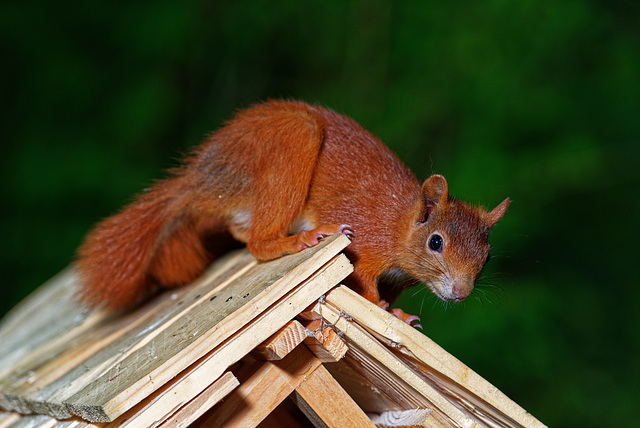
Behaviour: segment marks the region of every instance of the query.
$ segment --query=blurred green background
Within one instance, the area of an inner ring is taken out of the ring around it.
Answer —
[[[509,195],[514,203],[491,235],[495,253],[488,268],[491,284],[459,306],[443,305],[421,287],[406,293],[399,303],[409,312],[422,314],[424,332],[549,426],[577,427],[636,426],[640,393],[638,236],[640,135],[640,3],[633,0],[583,1],[540,0],[464,2],[400,2],[371,0],[339,2],[195,1],[157,1],[149,2],[96,1],[92,2],[3,1],[0,5],[2,179],[2,315],[27,294],[71,262],[86,230],[127,202],[237,109],[270,97],[298,98],[327,105],[354,118],[390,145],[422,179],[434,171],[446,175],[453,195],[492,207]]]

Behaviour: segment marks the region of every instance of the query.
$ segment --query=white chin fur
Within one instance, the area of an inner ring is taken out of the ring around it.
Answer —
[[[459,300],[453,293],[453,281],[445,277],[441,277],[439,281],[431,281],[426,284],[433,293],[441,300],[449,302]]]

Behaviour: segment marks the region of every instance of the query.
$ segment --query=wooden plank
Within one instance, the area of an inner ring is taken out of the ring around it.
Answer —
[[[307,338],[307,332],[300,322],[295,320],[291,320],[281,329],[257,347],[252,352],[252,356],[257,359],[272,361],[281,359],[298,346],[303,340]]]
[[[74,301],[76,278],[72,269],[66,269],[49,280],[17,305],[0,320],[0,341],[3,345],[0,349],[0,377],[2,377],[15,361],[18,361],[32,349],[37,348],[51,339],[67,332],[85,321],[87,310],[77,305]]]
[[[69,290],[58,293],[59,299],[53,299],[46,286],[43,293],[50,298],[48,305],[54,308],[71,306],[68,311],[80,324],[71,329],[66,329],[70,322],[66,317],[51,320],[51,335],[45,340],[38,340],[36,349],[28,340],[23,345],[26,350],[21,361],[8,366],[4,376],[0,380],[0,404],[3,408],[30,413],[44,413],[61,419],[70,417],[71,413],[56,395],[64,391],[68,393],[81,388],[132,349],[147,335],[171,321],[171,316],[181,309],[181,303],[189,294],[198,295],[202,290],[224,281],[255,264],[255,260],[248,254],[240,252],[232,254],[218,261],[201,279],[190,286],[168,293],[164,293],[141,308],[118,317],[100,318],[102,311],[95,311],[84,317],[79,317],[73,308],[77,303],[67,303],[73,293]],[[39,309],[46,313],[47,306],[30,304],[32,300],[41,301],[39,293],[35,292],[33,298],[28,298],[26,304],[21,304],[15,309],[20,309],[19,313]],[[71,275],[64,285],[75,285]],[[91,321],[95,315],[101,322]],[[27,324],[29,328],[37,327],[32,324]],[[60,338],[55,335],[56,330]]]
[[[294,401],[316,427],[341,428],[375,427],[368,417],[336,381],[323,366],[320,366],[297,387],[292,397]]]
[[[463,413],[459,412],[454,406],[449,406],[443,398],[438,396],[438,392],[432,389],[427,384],[422,384],[414,378],[407,379],[404,370],[401,365],[396,365],[395,361],[384,358],[380,361],[369,353],[371,347],[365,344],[365,350],[354,343],[350,343],[350,350],[343,360],[348,365],[366,379],[371,387],[381,391],[392,400],[401,406],[404,410],[417,407],[426,408],[433,410],[428,417],[428,426],[441,427],[458,427],[462,426],[472,428],[478,425],[469,418],[464,418]]]
[[[434,412],[430,415],[442,426],[459,426],[470,427],[477,426],[476,422],[444,397],[430,384],[416,374],[383,345],[355,322],[345,319],[344,313],[330,305],[320,305],[318,312],[338,329],[344,333],[343,338],[350,348],[344,360],[376,387],[385,391],[386,394],[405,409],[416,408],[433,408]]]
[[[385,412],[372,419],[377,428],[421,428],[429,426],[429,416],[433,409],[408,409],[410,410]]]
[[[46,415],[23,415],[13,412],[4,412],[0,411],[0,428],[104,428],[78,419],[58,420]]]
[[[23,405],[33,411],[46,412],[62,418],[74,412],[95,421],[113,419],[123,413],[207,352],[230,336],[256,314],[264,310],[281,296],[347,245],[348,237],[331,237],[312,249],[268,263],[258,265],[245,251],[244,256],[253,260],[232,274],[240,278],[223,277],[227,272],[209,272],[195,284],[161,296],[160,300],[165,303],[162,311],[156,310],[124,335],[119,337],[99,352],[93,354],[48,384],[0,382],[0,390],[10,409]],[[233,312],[237,315],[222,322],[228,314]]]
[[[0,411],[0,428],[8,428],[10,427],[21,418],[20,414],[16,412],[10,412]]]
[[[23,385],[28,387],[38,383],[37,370],[53,356],[60,354],[59,350],[80,335],[95,328],[110,317],[103,312],[97,311],[90,313],[84,308],[79,307],[75,301],[76,278],[72,269],[67,269],[54,277],[12,309],[0,322],[0,395],[0,408],[7,410],[14,410],[9,399],[1,393],[7,389],[7,385]],[[25,407],[25,413],[31,410]]]
[[[331,363],[336,362],[343,358],[346,353],[348,348],[346,344],[336,333],[330,326],[326,326],[320,321],[312,321],[306,323],[305,327],[309,336],[304,341],[305,345],[324,363]]]
[[[48,416],[42,415],[33,415],[29,416],[23,416],[8,426],[8,428],[51,428],[58,427],[59,422],[55,419]],[[69,426],[68,422],[65,426]]]
[[[72,412],[90,421],[105,422],[114,419],[188,366],[188,362],[196,360],[244,326],[247,321],[267,308],[332,258],[350,242],[344,234],[329,238],[319,245],[308,250],[261,264],[228,284],[216,287],[181,313],[164,329],[155,333],[152,341],[147,337],[115,365],[81,390],[64,399]]]
[[[382,389],[378,388],[369,380],[357,371],[348,363],[343,360],[337,364],[327,364],[326,368],[345,390],[366,413],[378,414],[387,411],[398,411],[410,407],[407,405],[403,406],[394,400]]]
[[[197,426],[214,428],[223,426],[226,428],[255,427],[316,369],[321,365],[320,361],[303,346],[299,346],[280,361],[255,361],[251,376],[224,401],[209,414],[198,422]]]
[[[231,372],[227,372],[199,394],[199,395],[170,416],[170,417],[161,424],[161,428],[183,428],[188,426],[195,421],[207,411],[235,389],[239,384],[238,380]]]
[[[350,273],[353,268],[344,254],[340,254],[311,277],[294,289],[248,324],[241,329],[230,339],[221,344],[165,385],[160,394],[155,394],[147,398],[143,407],[126,421],[129,426],[155,427],[167,418],[178,408],[191,400],[205,388],[207,379],[216,379],[230,366],[247,354],[267,337],[274,333],[313,301],[317,299]]]
[[[507,426],[544,427],[544,425],[514,402],[503,393],[446,351],[426,336],[377,306],[367,301],[346,287],[338,287],[326,296],[326,302],[337,308],[345,308],[351,317],[382,341],[415,373],[431,384],[474,419],[490,426]]]

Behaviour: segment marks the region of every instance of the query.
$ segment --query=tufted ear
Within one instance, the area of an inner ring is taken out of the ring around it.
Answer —
[[[422,186],[421,192],[422,208],[418,221],[424,223],[425,223],[436,206],[444,204],[448,201],[448,185],[444,176],[438,174],[434,174],[427,179]]]
[[[510,199],[508,197],[490,212],[486,214],[486,218],[492,228],[502,217],[503,217],[510,203]]]

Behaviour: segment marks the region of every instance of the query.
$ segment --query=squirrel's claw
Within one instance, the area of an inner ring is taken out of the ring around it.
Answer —
[[[352,237],[354,234],[352,228],[352,226],[348,224],[341,224],[339,227],[339,233],[341,233],[347,235],[348,237]]]
[[[384,300],[380,300],[377,305],[384,310],[389,312],[395,316],[409,325],[415,328],[423,329],[422,325],[417,322],[421,320],[419,316],[407,314],[403,310],[399,308],[389,309],[390,304]]]
[[[423,329],[422,325],[417,322],[421,318],[415,315],[411,315],[406,313],[400,308],[395,308],[389,311],[389,312],[395,316],[409,325],[416,328]]]
[[[386,311],[388,311],[390,304],[384,300],[380,300],[378,304],[379,307]]]

